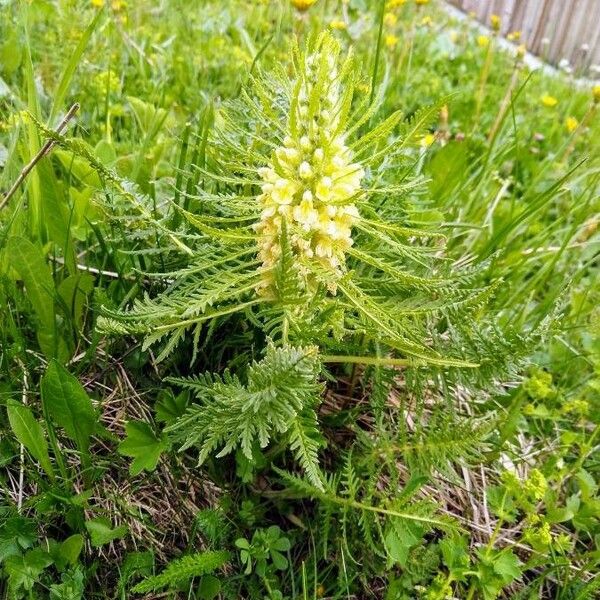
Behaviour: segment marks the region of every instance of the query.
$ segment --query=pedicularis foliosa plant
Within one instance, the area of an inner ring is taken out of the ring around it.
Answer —
[[[162,212],[139,209],[144,201],[129,190],[127,196],[136,199],[138,233],[144,226],[161,240],[158,251],[165,267],[158,276],[165,288],[157,295],[143,297],[125,311],[108,311],[98,324],[105,332],[145,334],[145,347],[158,343],[162,360],[189,336],[195,353],[202,342],[220,330],[234,337],[236,329],[252,326],[265,348],[264,357],[250,366],[244,374],[203,375],[177,381],[195,392],[198,400],[167,430],[184,448],[199,447],[200,463],[213,453],[224,455],[240,447],[249,460],[256,444],[265,447],[274,436],[288,443],[314,486],[325,485],[318,466],[319,435],[317,412],[324,386],[319,382],[328,363],[400,366],[415,372],[429,369],[438,374],[479,372],[495,358],[513,352],[506,337],[475,330],[473,314],[488,298],[494,286],[481,284],[483,267],[454,263],[444,256],[444,235],[424,218],[429,213],[422,180],[411,176],[417,143],[443,103],[426,108],[406,120],[398,111],[375,125],[378,102],[354,97],[358,73],[351,54],[343,56],[338,42],[327,33],[310,39],[303,50],[294,47],[290,67],[253,76],[237,98],[216,110],[211,129],[202,128],[182,168],[188,180],[179,182],[178,199]],[[105,177],[124,188],[111,172]],[[500,351],[491,342],[502,339]]]

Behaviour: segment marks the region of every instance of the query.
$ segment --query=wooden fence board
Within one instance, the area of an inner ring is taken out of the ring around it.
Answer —
[[[521,31],[521,41],[527,46],[528,51],[555,65],[566,59],[578,75],[600,78],[600,0],[446,0],[451,4],[466,13],[473,13],[481,23],[489,25],[491,14],[500,15],[502,24],[500,34],[505,35],[514,31]]]

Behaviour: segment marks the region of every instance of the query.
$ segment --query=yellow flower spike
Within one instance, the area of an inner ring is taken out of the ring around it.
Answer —
[[[312,53],[304,56],[293,107],[295,114],[290,115],[287,132],[279,147],[273,152],[271,162],[256,171],[262,181],[262,194],[257,198],[261,208],[260,221],[253,227],[258,235],[257,250],[263,274],[256,293],[266,296],[272,295],[274,282],[272,270],[282,255],[281,235],[285,224],[291,251],[297,263],[300,284],[310,289],[317,283],[307,266],[312,261],[339,277],[344,273],[345,253],[352,245],[352,228],[359,216],[357,208],[352,201],[360,190],[364,171],[361,165],[351,162],[352,154],[340,129],[339,115],[342,91],[336,64],[340,49],[334,38],[329,35],[322,38],[321,42]],[[315,85],[324,86],[315,107],[309,104]],[[336,293],[335,281],[328,287],[331,293]]]
[[[541,102],[545,107],[552,108],[554,107],[558,104],[558,100],[554,97],[548,94],[546,94],[541,97]]]
[[[576,130],[579,124],[578,120],[574,117],[570,116],[566,118],[565,122],[565,126],[568,132],[571,133]]]
[[[307,10],[313,5],[315,4],[317,0],[291,0],[292,4],[298,11],[303,12]]]
[[[347,28],[347,24],[342,20],[332,20],[330,24],[330,28],[336,30],[346,30]]]
[[[490,40],[488,36],[484,35],[479,35],[477,38],[477,45],[482,48],[485,48],[489,46],[489,44]]]
[[[398,20],[396,15],[394,13],[388,12],[384,15],[384,24],[389,27],[394,27],[397,23]]]
[[[492,14],[490,18],[490,23],[491,27],[494,32],[499,32],[501,27],[501,20],[500,16],[496,14]]]
[[[384,39],[385,43],[388,48],[393,48],[398,42],[399,38],[396,36],[392,34],[387,34]]]
[[[592,95],[594,103],[600,103],[600,85],[594,85],[592,89]]]

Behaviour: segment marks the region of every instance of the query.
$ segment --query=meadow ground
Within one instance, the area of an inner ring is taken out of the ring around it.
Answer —
[[[548,75],[525,67],[518,32],[510,33],[510,50],[501,49],[492,24],[486,34],[427,0],[253,0],[90,0],[0,1],[0,267],[0,590],[2,597],[59,600],[124,598],[538,599],[582,600],[600,597],[600,522],[600,327],[598,271],[600,152],[600,87],[576,82],[577,73]]]

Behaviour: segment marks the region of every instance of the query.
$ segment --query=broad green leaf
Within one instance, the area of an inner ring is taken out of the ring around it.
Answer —
[[[112,528],[112,525],[108,518],[104,517],[100,517],[86,521],[85,526],[90,536],[91,540],[92,546],[99,547],[104,545],[116,539],[119,539],[123,537],[128,533],[128,529],[126,525],[122,525]]]
[[[7,559],[4,564],[4,568],[8,576],[8,581],[9,589],[15,593],[20,590],[30,591],[39,580],[40,576],[45,569],[52,564],[52,559],[42,548],[38,547],[31,550],[21,556],[12,556]]]
[[[64,347],[64,342],[57,339],[54,309],[54,298],[55,288],[51,273],[42,253],[41,249],[25,238],[14,236],[7,241],[6,252],[12,266],[25,285],[27,296],[32,306],[38,320],[37,333],[38,341],[43,352],[49,359],[56,356],[55,348]]]
[[[216,597],[219,593],[221,589],[221,584],[219,579],[213,575],[208,574],[203,576],[199,586],[198,592],[199,596],[202,600],[211,600]]]
[[[83,319],[83,309],[87,298],[93,289],[94,283],[94,277],[88,273],[79,273],[70,276],[63,280],[58,287],[57,291],[62,303],[62,306],[77,327],[81,326]]]
[[[188,394],[186,390],[175,396],[170,389],[166,389],[160,396],[156,403],[155,408],[156,417],[157,421],[169,424],[184,414],[188,403]]]
[[[167,436],[163,432],[159,439],[147,423],[135,421],[130,421],[126,426],[127,437],[120,444],[118,450],[121,455],[135,458],[130,467],[130,475],[138,475],[144,469],[150,472],[155,469],[162,452],[169,448],[169,442]]]
[[[64,101],[68,91],[70,83],[77,67],[80,63],[90,38],[105,11],[97,11],[95,16],[85,30],[79,39],[77,46],[71,55],[68,63],[62,74],[60,81],[53,96],[54,97],[50,118],[51,122],[64,107]]]
[[[90,437],[96,426],[97,418],[90,399],[79,381],[57,362],[51,361],[42,379],[41,385],[42,401],[48,413],[57,424],[64,429],[67,435],[74,441],[81,452],[87,454],[89,450]]]
[[[37,539],[37,529],[35,521],[32,519],[20,516],[15,516],[2,521],[2,526],[0,529],[0,564],[8,557],[14,555],[21,554],[21,551],[31,547]]]
[[[65,540],[60,544],[59,551],[61,558],[70,564],[74,565],[77,561],[80,554],[83,548],[84,540],[83,536],[80,534],[74,534]]]
[[[31,410],[26,406],[10,398],[7,402],[7,409],[9,422],[17,440],[25,447],[34,459],[38,461],[46,473],[53,479],[54,477],[54,471],[48,453],[48,447],[43,426],[35,419]]]

